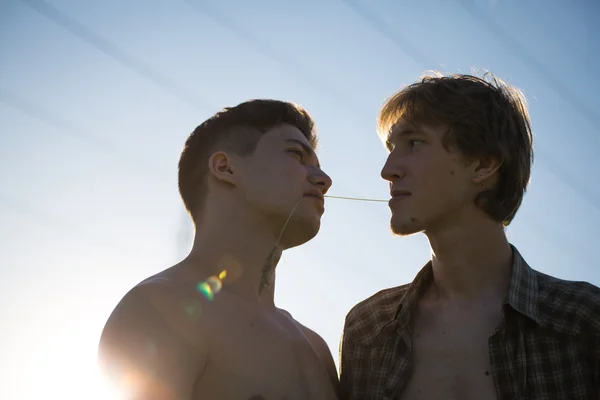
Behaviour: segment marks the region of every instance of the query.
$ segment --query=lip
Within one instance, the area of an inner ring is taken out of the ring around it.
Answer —
[[[395,203],[402,202],[400,201],[404,200],[412,195],[410,192],[402,189],[396,189],[391,191],[391,198],[388,203],[390,206]]]
[[[390,191],[392,199],[393,198],[396,197],[401,197],[410,196],[411,194],[408,190],[400,189],[394,189]]]
[[[393,197],[389,200],[389,204],[396,203],[406,199],[407,198],[411,196],[409,195],[398,195]]]
[[[303,196],[305,197],[312,198],[318,201],[321,210],[324,210],[324,199],[323,195],[315,193],[308,193]]]

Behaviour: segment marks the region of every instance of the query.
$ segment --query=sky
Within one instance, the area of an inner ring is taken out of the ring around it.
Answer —
[[[384,100],[429,69],[458,74],[487,69],[522,90],[528,99],[534,135],[535,158],[530,185],[521,208],[506,234],[534,269],[561,278],[600,285],[600,273],[594,250],[600,238],[600,188],[598,183],[600,136],[600,82],[596,73],[600,66],[600,3],[589,0],[307,0],[300,2],[265,0],[159,0],[49,1],[1,0],[0,5],[0,347],[0,397],[14,399],[52,398],[73,399],[107,399],[114,395],[101,384],[96,365],[97,344],[103,325],[120,298],[138,282],[180,261],[190,248],[190,225],[177,191],[177,161],[188,133],[218,110],[252,98],[274,98],[299,103],[313,115],[320,137],[319,157],[324,170],[334,179],[330,195],[389,199],[388,185],[379,175],[387,154],[375,131],[376,115]],[[328,199],[320,233],[310,242],[285,252],[277,271],[276,304],[324,337],[336,360],[345,315],[358,302],[384,288],[409,283],[430,257],[428,243],[423,234],[401,239],[390,234],[388,204]]]

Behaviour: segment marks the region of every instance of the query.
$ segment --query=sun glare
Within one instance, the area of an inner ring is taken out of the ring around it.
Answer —
[[[21,385],[17,393],[12,394],[11,399],[35,399],[78,400],[82,399],[97,400],[125,400],[125,396],[120,393],[105,381],[94,359],[71,353],[72,354],[64,354],[59,358],[53,359],[53,367],[48,367],[47,363],[43,363],[32,371],[33,376],[32,383]]]
[[[14,345],[18,350],[13,362],[14,369],[5,391],[6,395],[0,397],[15,400],[47,399],[54,400],[126,400],[124,396],[108,384],[101,373],[97,359],[97,348],[100,333],[106,319],[93,313],[87,314],[83,313],[67,319],[63,315],[49,312],[50,316],[41,330],[39,325],[32,325],[25,329],[26,333],[15,339]]]

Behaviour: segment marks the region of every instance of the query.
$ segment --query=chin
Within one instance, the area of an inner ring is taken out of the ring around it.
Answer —
[[[399,227],[391,226],[391,230],[394,235],[402,237],[407,237],[421,232],[421,230],[413,229],[406,227]]]
[[[291,219],[281,239],[280,244],[284,249],[287,249],[299,246],[306,243],[314,238],[318,233],[320,229],[320,219],[298,218],[296,219]]]
[[[397,218],[392,217],[390,224],[390,228],[394,235],[403,237],[410,236],[414,234],[419,233],[423,231],[423,227],[416,221],[412,221],[408,218],[403,219]]]

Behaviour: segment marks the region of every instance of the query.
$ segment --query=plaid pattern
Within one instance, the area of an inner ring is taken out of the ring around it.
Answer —
[[[541,400],[568,399],[600,399],[600,289],[588,283],[564,281],[541,273],[530,268],[513,245],[513,265],[509,291],[503,310],[504,320],[489,339],[489,352],[497,398],[501,400],[537,399]],[[433,278],[430,261],[417,275],[411,284],[383,290],[356,305],[347,315],[340,348],[341,400],[397,399],[411,376],[411,346],[410,319],[418,300]]]

